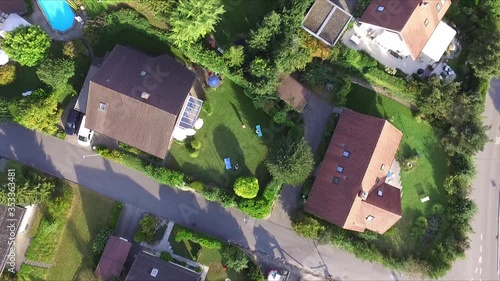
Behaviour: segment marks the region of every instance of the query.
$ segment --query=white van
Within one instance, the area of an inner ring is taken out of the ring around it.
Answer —
[[[86,116],[83,116],[78,133],[78,136],[77,141],[79,145],[84,146],[90,146],[94,133],[94,131],[87,128],[86,127]]]

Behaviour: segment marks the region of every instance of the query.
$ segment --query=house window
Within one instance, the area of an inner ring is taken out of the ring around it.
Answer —
[[[438,3],[437,5],[436,3],[436,8],[438,13],[439,13],[441,9],[441,5]]]
[[[102,102],[100,102],[99,107],[100,110],[105,111],[106,107],[106,104]]]
[[[348,158],[350,154],[350,152],[345,150],[344,149],[342,156],[346,158]]]
[[[344,169],[342,166],[338,166],[336,170],[337,172],[342,173]]]
[[[374,217],[370,215],[365,219],[370,222],[371,221],[375,218]]]
[[[378,176],[376,179],[376,183],[379,183],[380,179]]]
[[[441,4],[444,5],[445,5],[446,0],[441,0]]]
[[[425,27],[427,27],[429,23],[429,21],[427,17],[424,22]]]
[[[381,5],[380,4],[377,8],[377,11],[380,12],[384,11],[385,7]]]
[[[382,164],[380,168],[382,170],[386,169],[385,168],[385,164]]]
[[[333,182],[334,184],[338,184],[340,180],[338,177],[333,177],[332,183]]]

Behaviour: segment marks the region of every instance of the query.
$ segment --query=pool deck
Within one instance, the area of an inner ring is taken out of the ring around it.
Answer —
[[[28,19],[29,22],[35,25],[39,25],[43,30],[47,32],[50,37],[55,40],[62,41],[69,41],[77,39],[83,39],[83,26],[81,23],[75,22],[73,28],[68,31],[64,33],[57,32],[52,29],[49,23],[46,19],[38,4],[33,2],[33,13]],[[84,16],[80,15],[82,18]],[[86,20],[84,17],[84,21]]]

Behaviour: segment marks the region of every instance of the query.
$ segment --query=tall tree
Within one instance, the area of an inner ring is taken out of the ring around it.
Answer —
[[[65,87],[69,79],[74,76],[75,67],[74,62],[66,59],[56,59],[58,60],[47,59],[43,64],[39,66],[36,72],[40,80],[46,84],[52,87],[54,90]]]
[[[170,39],[179,47],[189,47],[189,45],[197,41],[200,37],[204,36],[208,33],[213,31],[221,16],[225,11],[219,0],[207,0],[203,1],[193,0],[180,0],[176,9],[171,14],[169,23],[172,27],[170,35]]]
[[[47,57],[48,51],[51,45],[51,40],[47,34],[38,26],[23,26],[15,29],[11,32],[7,33],[5,39],[0,44],[1,48],[6,52],[11,59],[17,62],[21,65],[30,66],[34,66],[39,64]]]

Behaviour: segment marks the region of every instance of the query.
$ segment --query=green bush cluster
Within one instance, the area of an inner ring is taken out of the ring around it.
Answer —
[[[172,260],[172,257],[170,253],[165,251],[164,251],[163,252],[162,251],[160,255],[160,259],[162,259],[162,260],[167,262]]]
[[[250,199],[256,197],[259,191],[259,184],[257,178],[253,177],[240,177],[236,179],[236,180],[233,187],[235,194],[243,198]]]
[[[0,66],[0,86],[7,85],[13,82],[15,82],[14,81],[16,77],[16,66],[13,64],[6,64],[8,65],[4,65]]]
[[[92,248],[93,252],[99,255],[103,252],[110,235],[112,235],[114,230],[108,227],[105,227],[98,233],[92,244]]]
[[[220,250],[223,244],[221,241],[210,236],[202,233],[190,230],[181,226],[177,225],[177,231],[175,234],[175,239],[178,243],[183,240],[188,240],[192,242],[200,244],[201,246],[209,249],[213,249]]]
[[[146,174],[155,179],[160,183],[174,187],[181,187],[185,185],[184,176],[181,172],[179,172],[167,169],[163,167],[159,167],[151,165],[147,165],[145,169]]]
[[[142,242],[151,243],[154,241],[154,237],[156,230],[156,220],[154,216],[149,214],[147,214],[140,220],[138,229],[134,235],[134,240],[137,242]]]

